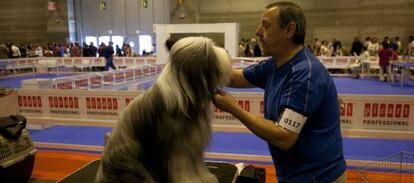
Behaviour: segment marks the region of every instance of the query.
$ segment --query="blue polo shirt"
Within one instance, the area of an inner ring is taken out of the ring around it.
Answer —
[[[306,122],[296,142],[290,150],[286,151],[280,149],[272,144],[268,144],[276,169],[279,182],[331,182],[343,174],[346,168],[346,164],[343,155],[343,148],[340,127],[339,105],[338,104],[336,87],[329,73],[318,59],[313,55],[309,49],[303,47],[291,60],[277,69],[275,60],[271,58],[265,60],[255,65],[251,65],[243,70],[244,77],[252,84],[265,90],[264,99],[264,115],[266,119],[277,122],[284,108],[289,108],[308,117]]]

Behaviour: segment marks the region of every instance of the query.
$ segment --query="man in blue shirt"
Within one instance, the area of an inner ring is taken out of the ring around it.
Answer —
[[[229,93],[219,91],[215,98],[215,105],[219,108],[232,114],[256,135],[268,142],[269,149],[276,167],[278,182],[347,182],[345,173],[346,165],[343,155],[342,140],[340,129],[340,119],[336,88],[334,83],[328,72],[318,59],[314,56],[310,50],[304,47],[304,41],[306,29],[306,21],[302,10],[298,5],[288,2],[276,2],[267,6],[261,18],[261,22],[256,31],[263,45],[264,54],[271,57],[257,64],[246,68],[232,71],[229,86],[234,87],[259,87],[264,89],[264,118],[246,111],[240,107]]]

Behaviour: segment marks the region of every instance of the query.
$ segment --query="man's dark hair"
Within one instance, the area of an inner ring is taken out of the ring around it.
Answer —
[[[279,2],[272,3],[266,6],[267,9],[274,8],[272,7],[277,7],[279,11],[278,12],[278,17],[274,17],[279,19],[279,27],[284,28],[292,21],[296,23],[296,30],[292,38],[295,44],[304,44],[305,37],[306,33],[306,19],[304,15],[303,10],[297,5],[291,2],[287,2],[281,1]]]

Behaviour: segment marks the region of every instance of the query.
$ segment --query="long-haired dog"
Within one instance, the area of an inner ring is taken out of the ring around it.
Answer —
[[[215,46],[210,39],[202,37],[188,37],[180,40],[175,43],[171,50],[168,62],[153,86],[135,99],[127,106],[112,132],[103,153],[101,164],[96,177],[96,182],[107,182],[184,183],[218,182],[216,177],[209,172],[204,162],[203,155],[204,148],[208,145],[211,135],[211,118],[212,114],[210,104],[218,87],[224,86],[228,81],[231,65],[230,58],[225,50]]]

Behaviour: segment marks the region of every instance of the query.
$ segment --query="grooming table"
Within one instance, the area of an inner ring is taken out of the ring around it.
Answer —
[[[68,176],[57,182],[60,183],[80,183],[78,182],[87,183],[92,183],[94,182],[96,173],[100,164],[100,159],[98,159],[88,164],[74,172]],[[233,165],[228,163],[214,162],[206,162],[206,164],[211,172],[218,177],[220,183],[228,183],[235,182],[237,176],[237,170],[236,166]]]

